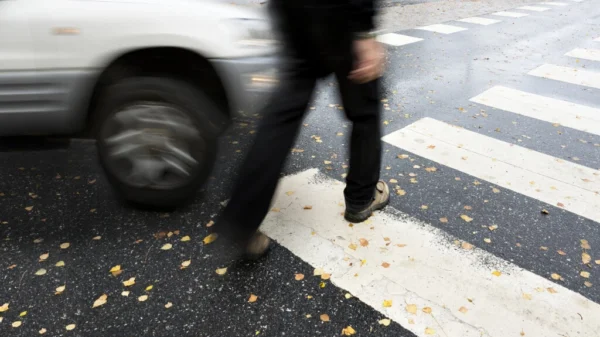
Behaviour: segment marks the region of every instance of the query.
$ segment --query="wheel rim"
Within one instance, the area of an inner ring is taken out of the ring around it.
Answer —
[[[179,108],[166,103],[150,102],[140,102],[124,107],[111,116],[103,125],[101,133],[101,140],[106,149],[105,161],[109,170],[122,182],[130,186],[157,189],[174,189],[185,185],[191,181],[196,174],[201,164],[200,160],[205,149],[205,145],[199,131],[189,116]]]

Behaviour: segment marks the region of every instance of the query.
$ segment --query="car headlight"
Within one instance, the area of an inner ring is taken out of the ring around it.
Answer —
[[[268,21],[256,19],[231,19],[226,22],[225,27],[229,32],[237,44],[247,47],[271,47],[276,45],[277,43],[273,30]]]

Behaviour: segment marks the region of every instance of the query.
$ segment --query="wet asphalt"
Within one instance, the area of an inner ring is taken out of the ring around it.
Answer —
[[[212,178],[192,203],[170,212],[134,209],[115,198],[98,165],[94,143],[82,140],[1,139],[0,153],[0,305],[9,302],[9,310],[0,314],[0,336],[35,336],[43,328],[49,336],[336,336],[350,324],[361,336],[414,336],[395,322],[386,328],[377,323],[383,316],[355,298],[345,299],[345,292],[328,283],[321,289],[319,279],[311,276],[314,269],[277,244],[265,259],[252,263],[233,262],[231,250],[218,241],[207,246],[201,242],[210,230],[205,226],[220,212],[231,188],[241,159],[251,142],[258,119],[241,115],[221,142],[221,153]],[[468,102],[470,98],[497,84],[600,108],[600,90],[536,78],[525,74],[545,62],[600,71],[600,63],[563,57],[570,49],[599,47],[592,39],[600,36],[600,7],[595,0],[518,19],[501,18],[504,22],[486,27],[456,22],[450,24],[470,29],[450,36],[411,29],[400,33],[425,39],[417,44],[389,48],[388,72],[384,80],[383,129],[386,135],[426,116],[451,123],[484,135],[593,168],[600,168],[600,137]],[[564,278],[560,284],[596,302],[600,302],[600,266],[581,265],[581,238],[590,242],[592,259],[600,259],[600,224],[503,188],[493,194],[491,183],[474,184],[475,178],[385,144],[382,179],[397,179],[407,195],[392,199],[391,206],[545,278],[556,272]],[[295,147],[305,151],[291,154],[284,175],[316,167],[338,180],[347,169],[346,139],[351,126],[344,120],[332,79],[322,81]],[[465,212],[464,206],[472,206],[468,214],[474,221],[466,225],[458,216]],[[106,304],[92,309],[94,302],[106,293]],[[121,283],[135,276],[135,284],[127,288]],[[578,276],[583,269],[591,272],[589,280]],[[496,223],[499,229],[491,233],[483,228]],[[120,265],[121,273],[114,277],[109,270]],[[409,183],[410,173],[417,174],[418,184]],[[226,275],[218,276],[215,269],[228,267]],[[295,273],[307,275],[302,281],[295,281]],[[181,269],[182,261],[192,260],[188,268]],[[252,293],[259,297],[254,303],[247,302]],[[397,159],[400,153],[410,154],[410,159]],[[422,168],[436,166],[437,172],[427,172]],[[66,286],[61,295],[54,294],[59,286]],[[320,320],[321,314],[328,314],[330,322]],[[322,143],[315,142],[310,136],[321,136]],[[18,329],[11,326],[17,320],[23,323]],[[440,223],[441,216],[449,219],[448,223]]]

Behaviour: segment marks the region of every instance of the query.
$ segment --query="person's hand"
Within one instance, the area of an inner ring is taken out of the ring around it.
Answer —
[[[350,72],[348,78],[357,83],[366,83],[374,80],[382,76],[384,68],[385,58],[385,51],[383,47],[375,38],[355,40],[353,46],[356,60],[354,66],[354,70]]]

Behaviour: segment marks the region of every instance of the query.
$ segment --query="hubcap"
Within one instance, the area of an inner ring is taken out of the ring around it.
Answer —
[[[164,103],[156,103],[140,102],[125,107],[113,115],[103,126],[101,134],[103,142],[107,150],[107,166],[123,183],[136,187],[144,187],[158,189],[171,189],[183,186],[190,181],[200,165],[198,158],[191,155],[192,146],[204,146],[203,141],[199,131],[194,125],[193,121],[185,113],[174,106]],[[204,151],[204,148],[198,149],[194,148],[194,152]]]

